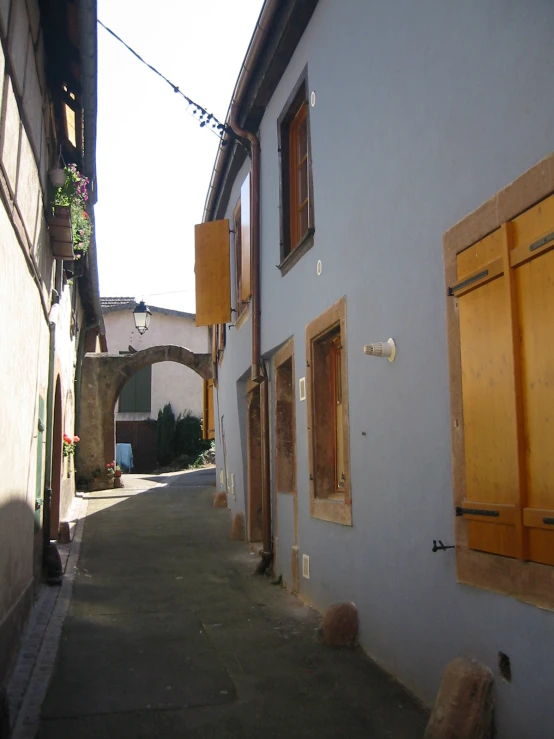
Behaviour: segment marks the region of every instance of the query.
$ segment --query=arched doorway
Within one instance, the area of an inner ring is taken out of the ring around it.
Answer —
[[[62,474],[63,424],[62,401],[61,385],[59,377],[57,378],[55,391],[52,448],[52,491],[50,511],[50,540],[57,539],[60,519],[61,486]]]
[[[160,362],[174,362],[187,366],[206,380],[212,379],[213,374],[211,354],[195,353],[184,347],[172,345],[167,345],[148,348],[129,355],[109,354],[86,354],[83,361],[80,407],[80,420],[78,432],[81,439],[79,453],[79,476],[87,480],[91,478],[96,469],[104,469],[107,462],[115,459],[115,422],[114,411],[118,397],[129,378],[142,368]]]

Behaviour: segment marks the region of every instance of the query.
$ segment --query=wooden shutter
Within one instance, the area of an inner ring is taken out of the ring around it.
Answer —
[[[231,319],[230,258],[229,235],[229,223],[228,219],[195,225],[195,267],[196,289],[196,326],[209,326],[222,323],[229,323]]]
[[[554,197],[552,196],[514,220],[514,248],[511,261],[515,273],[518,296],[518,320],[521,334],[523,422],[525,445],[525,474],[526,496],[523,512],[523,521],[529,560],[554,566],[554,292]]]
[[[241,269],[242,273],[241,280],[241,300],[246,303],[251,295],[251,209],[250,172],[241,186]]]
[[[150,365],[136,372],[134,376],[135,382],[135,412],[151,412],[151,396],[152,374],[152,366]]]
[[[119,412],[151,412],[151,389],[152,367],[148,366],[139,370],[133,375],[129,379],[121,391],[119,398]]]
[[[553,195],[458,256],[458,283],[451,287],[451,293],[457,297],[459,306],[466,483],[466,498],[458,511],[468,522],[468,545],[472,548],[554,566],[554,457],[552,450],[554,419],[554,198]]]
[[[214,439],[215,437],[214,403],[213,398],[213,380],[204,380],[203,387],[203,394],[204,398],[203,407],[203,437],[205,440]]]
[[[518,447],[512,327],[509,306],[509,284],[504,272],[504,233],[500,229],[458,256],[458,282],[451,290],[458,299],[460,332],[466,485],[465,501],[457,512],[467,520],[468,546],[474,549],[514,557],[519,555],[519,538],[516,529],[519,501]]]
[[[39,395],[39,402],[37,428],[37,456],[36,477],[35,500],[34,527],[35,534],[40,530],[41,514],[41,509],[43,505],[43,459],[45,438],[44,436],[47,422],[45,410],[45,401],[43,397]]]

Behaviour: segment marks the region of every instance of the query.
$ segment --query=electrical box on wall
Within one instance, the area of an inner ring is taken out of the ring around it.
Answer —
[[[302,559],[302,573],[304,578],[309,579],[310,577],[310,559],[308,555],[307,554],[303,554]]]
[[[300,379],[299,377],[299,400],[303,402],[306,398],[306,388],[305,377],[301,377]]]

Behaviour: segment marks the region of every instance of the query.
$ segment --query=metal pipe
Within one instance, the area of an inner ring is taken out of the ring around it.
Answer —
[[[262,446],[262,537],[263,551],[264,557],[272,558],[271,503],[270,472],[269,417],[269,378],[266,376],[261,386],[262,400],[261,438]]]
[[[260,383],[264,378],[260,368],[261,324],[260,258],[260,239],[259,235],[260,211],[259,201],[260,183],[260,143],[258,138],[255,134],[240,127],[238,123],[238,104],[233,104],[231,111],[230,125],[234,132],[239,136],[248,140],[250,144],[252,164],[251,187],[251,264],[252,286],[252,343],[251,376],[252,381]]]

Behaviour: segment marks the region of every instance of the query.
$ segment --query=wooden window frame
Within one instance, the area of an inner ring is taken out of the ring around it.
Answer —
[[[553,152],[443,234],[443,248],[447,294],[449,289],[457,283],[457,258],[459,254],[480,241],[554,193],[554,154]],[[470,549],[468,545],[467,521],[462,517],[455,517],[455,533],[458,582],[507,595],[554,612],[554,567],[533,562]],[[453,492],[455,506],[462,506],[465,495],[465,463],[460,332],[455,290],[453,296],[447,296],[447,319],[452,440]]]
[[[308,424],[308,447],[310,487],[310,513],[312,517],[348,526],[352,526],[352,501],[349,458],[349,421],[348,404],[346,326],[346,298],[343,297],[309,324],[306,328],[306,392]],[[324,497],[317,496],[317,489],[320,482],[317,478],[317,451],[316,447],[317,437],[315,403],[315,378],[314,373],[316,369],[315,349],[317,344],[325,340],[338,326],[341,356],[340,379],[343,409],[342,420],[342,434],[344,473],[344,489]]]
[[[290,493],[296,496],[297,488],[296,429],[296,406],[294,360],[294,339],[290,339],[274,356],[274,380],[275,390],[274,407],[275,429],[274,437],[275,459],[275,489],[277,493]],[[280,399],[279,374],[283,367],[289,360],[292,365],[292,378],[291,419],[290,417],[292,444],[293,448],[292,461],[286,459],[284,464],[291,464],[292,468],[292,484],[288,486],[284,486],[280,484],[281,480],[280,467],[281,463],[280,442],[280,435],[277,427],[278,421],[278,404]],[[287,489],[280,489],[286,487]]]
[[[279,171],[280,175],[280,263],[278,267],[283,277],[314,244],[315,227],[310,124],[307,66],[291,93],[277,122],[278,134],[278,148],[280,159]],[[299,121],[298,116],[302,110],[306,123],[307,133],[308,207],[308,228],[304,234],[296,234],[293,244],[292,232],[298,232],[298,225],[291,221],[292,201],[297,199],[296,179],[292,175],[298,164],[295,160],[294,148],[291,144],[291,139],[295,137]]]
[[[241,227],[242,223],[241,212],[241,198],[239,197],[233,212],[234,245],[235,259],[235,311],[236,309],[235,323],[241,317],[250,304],[246,301],[243,301],[241,297],[242,287],[242,240]]]

